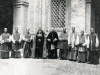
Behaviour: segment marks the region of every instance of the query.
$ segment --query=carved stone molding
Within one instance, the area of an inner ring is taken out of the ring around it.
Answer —
[[[25,1],[15,1],[13,4],[13,6],[18,6],[23,5],[28,7],[29,6],[29,2]]]
[[[86,3],[91,3],[91,0],[86,0]]]

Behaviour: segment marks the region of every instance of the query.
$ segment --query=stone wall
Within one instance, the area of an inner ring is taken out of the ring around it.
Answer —
[[[50,30],[51,26],[51,0],[28,0],[29,4],[29,7],[28,8],[24,7],[26,8],[15,8],[14,11],[15,11],[14,14],[14,26],[20,26],[21,28],[26,27],[26,28],[30,28],[32,33],[35,33],[39,27],[42,27],[44,31],[46,31]],[[68,30],[69,32],[71,29],[71,27],[76,27],[76,31],[79,32],[81,31],[79,30],[87,30],[86,27],[87,26],[89,25],[87,24],[91,24],[87,22],[86,24],[86,8],[85,10],[86,5],[85,7],[86,3],[85,0],[67,0],[66,15],[66,27]],[[19,2],[24,1],[26,0],[22,0]],[[91,16],[88,16],[87,19],[89,18]],[[24,23],[25,22],[23,25],[23,19],[24,19]],[[23,13],[24,14],[24,18],[23,17]],[[20,0],[16,0],[18,1]],[[24,12],[23,11],[24,9]],[[28,12],[25,12],[26,11]]]
[[[85,30],[85,0],[71,0],[71,27],[76,27],[76,31],[79,32],[81,31],[79,30]]]
[[[51,0],[29,0],[29,5],[28,16],[29,14],[28,19],[28,28],[29,28],[34,31],[32,32],[35,33],[39,27],[42,27],[44,31],[45,29],[45,32],[48,28],[48,27],[50,20],[50,9],[49,11],[50,7],[50,2],[49,1]]]
[[[41,26],[44,31],[49,31],[51,28],[51,0],[29,0],[29,5],[28,16],[29,14],[28,19],[28,24],[29,22],[28,27],[32,30],[34,31],[32,32],[36,32],[39,26],[40,28]],[[67,0],[66,3],[67,7],[66,8],[66,23],[65,21],[66,25],[66,29],[67,27],[69,31],[69,27],[71,26],[69,22],[70,21],[69,17],[71,17],[67,14],[70,14],[70,7],[69,9],[70,5],[70,0]]]
[[[29,14],[29,22],[28,27],[33,30],[34,30],[35,33],[36,31],[37,30],[39,26],[43,26],[42,27],[45,31],[50,28],[51,24],[51,13],[50,8],[51,10],[50,5],[51,7],[50,0],[29,0],[29,12],[28,10]],[[66,12],[66,15],[67,13],[66,18],[66,25],[69,25],[65,27],[69,28],[68,27],[74,27],[72,26],[76,27],[76,31],[79,32],[81,30],[85,30],[85,0],[71,0],[71,6],[70,4],[66,6],[70,6],[70,8],[66,8],[70,11]],[[70,21],[70,20],[67,19],[70,19],[70,17],[67,16],[68,14],[70,16],[70,12],[71,14],[71,19],[71,23],[68,23],[67,21]],[[70,0],[69,1],[67,4],[70,3]],[[67,29],[69,30],[71,29]],[[71,11],[70,10],[71,8]]]

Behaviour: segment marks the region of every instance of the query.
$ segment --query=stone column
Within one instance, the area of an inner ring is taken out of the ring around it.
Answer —
[[[69,33],[71,30],[71,0],[67,0],[66,4],[67,2],[66,13],[66,27]]]
[[[85,28],[86,32],[90,33],[91,21],[91,0],[86,0],[86,9],[85,7],[86,11],[86,23]]]
[[[42,15],[42,8],[41,10],[42,6],[41,8],[42,5],[41,4],[42,0],[29,0],[30,5],[29,8],[29,23],[30,29],[34,31],[35,34],[40,26],[41,28],[42,26],[42,19],[41,21]]]
[[[46,11],[45,8],[46,4],[46,0],[42,0],[41,2],[42,6],[42,10],[41,15],[42,13],[41,20],[42,24],[41,22],[42,26],[42,28],[45,32],[46,27],[45,29],[46,23],[46,18],[45,20],[46,15]]]
[[[49,10],[48,11],[46,17],[48,18],[47,22],[48,20],[48,27],[47,28],[49,32],[51,28],[51,0],[47,0],[45,1],[49,1],[45,3],[47,4],[48,2],[48,6],[45,7]]]
[[[39,27],[42,27],[42,0],[38,0],[40,1],[40,3],[39,10],[40,8],[39,13]]]
[[[13,31],[14,33],[14,28],[17,27],[19,28],[19,32],[22,34],[24,34],[26,29],[28,25],[28,8],[29,4],[27,0],[15,0],[13,4],[14,8],[13,17]]]

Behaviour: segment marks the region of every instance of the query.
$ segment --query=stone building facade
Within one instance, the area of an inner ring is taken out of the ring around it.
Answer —
[[[65,27],[66,27],[69,32],[71,29],[71,27],[76,27],[76,31],[79,32],[81,30],[83,30],[89,33],[90,32],[91,22],[91,0],[14,0],[13,5],[14,6],[13,13],[13,28],[17,26],[19,27],[20,32],[24,34],[26,28],[30,28],[32,33],[35,33],[38,28],[41,27],[42,27],[44,31],[48,32],[51,28],[51,27],[55,27],[55,28],[58,32],[62,31],[62,28]]]
[[[4,0],[0,0],[0,10],[2,10],[2,12],[0,12],[0,35],[3,31],[3,28],[6,27],[7,27],[9,32],[12,34],[14,32],[14,28],[17,27],[19,27],[19,31],[21,34],[25,34],[26,29],[29,28],[31,29],[31,33],[33,34],[37,31],[39,27],[43,27],[42,28],[47,34],[50,31],[51,27],[54,27],[59,34],[65,26],[67,29],[69,33],[71,31],[71,27],[75,27],[76,28],[76,32],[80,32],[80,30],[84,30],[85,32],[90,33],[90,28],[92,27],[94,28],[96,33],[97,33],[99,38],[100,38],[100,0]],[[5,4],[9,3],[8,4],[8,5]],[[100,45],[99,48],[100,50]],[[8,2],[10,1],[10,3]],[[9,12],[8,10],[9,8]]]

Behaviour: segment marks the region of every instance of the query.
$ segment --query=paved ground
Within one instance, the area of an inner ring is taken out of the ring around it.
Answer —
[[[30,59],[32,58],[28,59],[24,59],[20,58],[22,59],[0,59],[0,75],[100,75],[100,64],[98,65],[92,65],[84,63],[79,63],[66,60],[52,59],[54,60],[46,59],[42,60],[44,59]]]

